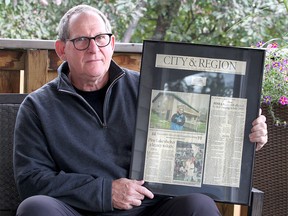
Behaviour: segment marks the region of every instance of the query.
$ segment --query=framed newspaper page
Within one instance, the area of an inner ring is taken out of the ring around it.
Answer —
[[[153,41],[145,40],[143,44],[143,48],[135,135],[130,172],[130,179],[144,179],[146,187],[156,194],[176,196],[192,193],[203,193],[217,201],[230,203],[249,204],[251,191],[255,149],[255,145],[249,141],[249,136],[252,126],[252,122],[259,114],[261,89],[265,55],[265,51],[260,49],[228,47],[183,43]]]

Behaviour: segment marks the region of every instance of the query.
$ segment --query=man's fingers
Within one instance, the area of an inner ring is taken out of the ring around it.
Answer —
[[[262,124],[261,125],[265,124],[266,120],[266,117],[264,115],[260,115],[259,117],[252,122],[253,127],[254,126],[258,124]]]
[[[155,198],[154,197],[154,194],[149,190],[145,187],[143,186],[139,186],[137,189],[137,191],[138,193],[143,195],[151,199]]]
[[[131,203],[132,206],[140,206],[142,203],[142,201],[138,199],[133,199]]]
[[[120,209],[130,209],[134,206],[139,206],[142,204],[142,200],[146,197],[145,196],[152,199],[154,197],[153,193],[143,186],[144,182],[143,180],[138,181],[136,180],[132,180],[124,178],[121,179],[115,180],[114,180],[112,184],[112,191],[113,207]]]

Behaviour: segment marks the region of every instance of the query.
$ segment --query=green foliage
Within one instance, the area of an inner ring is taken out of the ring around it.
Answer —
[[[82,1],[78,0],[62,0],[61,5],[57,5],[54,1],[49,2],[49,4],[44,4],[37,0],[20,1],[14,6],[10,1],[6,0],[5,3],[0,3],[0,17],[5,17],[5,19],[0,19],[0,24],[2,27],[0,30],[0,37],[4,38],[25,39],[44,39],[51,40],[57,38],[57,27],[60,20],[64,13],[72,7],[82,3]],[[105,2],[103,1],[97,3],[91,0],[86,0],[85,3],[86,4],[94,6],[101,10],[105,9],[107,10]]]
[[[31,1],[29,4],[24,1],[19,2],[16,6],[9,4],[10,2],[6,0],[5,3],[0,3],[0,7],[1,9],[0,13],[0,17],[5,17],[5,19],[0,19],[0,27],[1,25],[0,33],[0,37],[15,38],[41,38],[41,37],[45,38],[49,37],[49,31],[44,27],[47,22],[45,19],[45,11],[42,10],[40,5],[35,1]]]
[[[127,40],[141,43],[144,39],[159,38],[169,41],[178,41],[220,45],[249,46],[255,41],[264,40],[281,37],[287,33],[288,19],[286,18],[288,13],[287,0],[260,0],[256,2],[255,0],[241,0],[237,1],[223,0],[200,1],[190,0],[100,0],[97,1],[89,0],[82,1],[78,0],[36,0],[16,1],[6,0],[0,3],[0,16],[6,19],[0,19],[0,37],[30,39],[57,39],[56,31],[58,23],[61,17],[67,10],[73,6],[84,3],[96,7],[105,13],[110,20],[116,36],[117,41]],[[127,35],[128,31],[132,29],[131,33]]]
[[[204,1],[184,0],[177,14],[177,18],[173,20],[170,27],[166,33],[165,40],[212,44],[220,45],[249,46],[253,42],[261,39],[266,40],[271,38],[280,37],[287,31],[288,21],[286,17],[287,13],[283,4],[279,3],[275,0],[267,0],[257,1],[256,5],[253,0],[231,1]],[[153,34],[153,28],[156,24],[155,21],[159,12],[154,5],[150,3],[147,8],[148,14],[143,18],[139,24],[135,34],[132,39],[137,42],[141,42],[142,39],[151,38]]]

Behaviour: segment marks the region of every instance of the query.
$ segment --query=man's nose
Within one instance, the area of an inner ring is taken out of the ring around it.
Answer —
[[[90,43],[89,48],[88,46],[89,51],[93,52],[94,51],[99,50],[99,48],[97,44],[96,43],[95,39],[90,39]]]

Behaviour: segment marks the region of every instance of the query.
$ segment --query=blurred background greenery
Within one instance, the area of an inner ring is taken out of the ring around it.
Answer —
[[[96,7],[106,14],[110,20],[118,42],[142,43],[143,39],[151,39],[173,41],[199,43],[218,45],[239,46],[250,46],[261,40],[266,41],[272,38],[283,38],[287,37],[288,21],[287,17],[288,11],[287,0],[198,0],[93,0],[87,0],[85,1],[75,0],[2,0],[0,4],[0,38],[27,39],[44,39],[53,40],[57,38],[56,31],[58,23],[62,15],[71,7],[80,4],[87,4]]]

